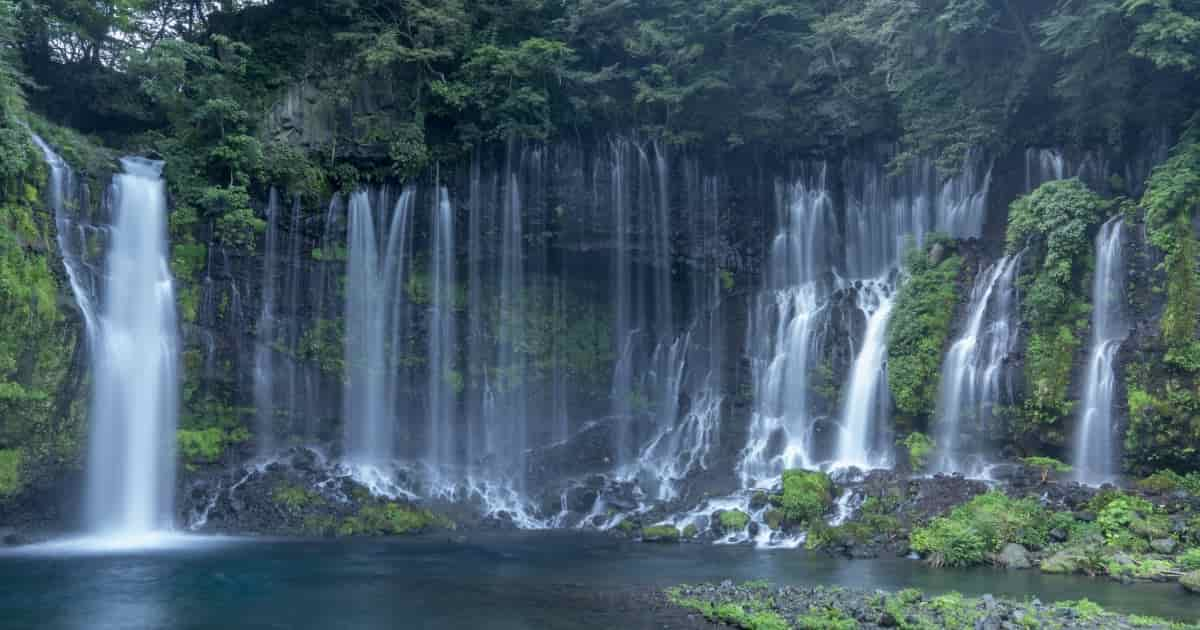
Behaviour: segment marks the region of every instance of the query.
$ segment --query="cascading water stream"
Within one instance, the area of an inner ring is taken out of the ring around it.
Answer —
[[[1015,337],[1014,281],[1021,254],[1011,257],[1006,257],[986,269],[977,277],[968,308],[967,325],[944,359],[938,400],[936,429],[938,454],[934,466],[938,472],[960,472],[979,477],[984,471],[985,455],[977,445],[969,450],[963,446],[961,435],[967,428],[979,430],[990,423],[995,405],[1001,401],[1001,379],[1003,375],[1003,364],[1012,350]]]
[[[433,241],[431,258],[428,361],[429,369],[428,385],[429,397],[427,462],[436,470],[443,471],[457,466],[455,459],[455,427],[454,402],[457,393],[456,382],[460,377],[455,365],[456,348],[455,303],[455,261],[454,218],[448,192],[445,188],[438,188],[432,213]]]
[[[1117,478],[1118,466],[1114,402],[1117,376],[1115,366],[1117,353],[1128,334],[1128,327],[1124,313],[1125,292],[1124,288],[1123,221],[1119,214],[1104,224],[1096,239],[1096,266],[1092,288],[1092,325],[1091,348],[1086,369],[1085,386],[1074,447],[1074,472],[1076,479],[1082,483],[1098,485]]]
[[[275,341],[275,287],[274,274],[278,256],[278,223],[279,200],[277,190],[273,186],[269,192],[268,203],[265,210],[266,230],[262,278],[262,308],[256,329],[254,368],[254,397],[258,424],[256,433],[258,440],[257,448],[260,455],[269,454],[273,447],[272,439],[275,409],[274,394],[273,345]]]
[[[88,343],[94,343],[96,324],[96,305],[97,293],[94,281],[88,274],[86,257],[87,247],[87,226],[77,223],[77,217],[72,215],[68,203],[74,194],[75,178],[72,168],[41,138],[34,134],[33,141],[39,147],[50,170],[48,186],[48,202],[54,213],[57,244],[62,257],[74,298],[83,316]]]
[[[865,470],[888,466],[889,427],[883,426],[890,405],[886,376],[887,329],[895,299],[886,283],[875,282],[864,285],[858,292],[859,309],[869,315],[862,345],[852,367],[849,385],[845,394],[834,467],[855,467]]]
[[[349,256],[346,284],[346,354],[347,376],[345,397],[346,415],[345,458],[357,463],[377,466],[395,458],[397,447],[398,384],[390,369],[389,350],[394,349],[403,326],[404,288],[409,261],[408,234],[414,203],[414,190],[405,189],[391,212],[382,256],[380,256],[371,199],[366,191],[354,192],[349,203]]]
[[[173,287],[167,259],[165,187],[161,177],[162,163],[138,158],[122,159],[123,173],[114,177],[112,189],[114,212],[101,307],[98,313],[92,365],[93,388],[87,468],[86,519],[88,531],[103,537],[138,541],[172,527],[175,460],[175,433],[178,404],[178,328]]]
[[[828,308],[828,290],[821,284],[825,263],[824,244],[829,226],[833,226],[832,203],[825,181],[824,166],[811,184],[802,180],[790,186],[778,185],[776,194],[779,231],[771,243],[767,264],[765,289],[757,296],[751,318],[751,357],[755,386],[755,403],[747,443],[738,466],[743,488],[771,482],[787,467],[809,467],[814,465],[810,444],[813,427],[812,411],[809,405],[809,374],[816,351],[817,337]],[[772,452],[772,442],[779,433],[784,437],[781,452]]]

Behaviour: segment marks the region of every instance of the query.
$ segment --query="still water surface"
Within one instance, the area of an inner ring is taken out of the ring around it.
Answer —
[[[919,588],[933,593],[956,590],[968,595],[991,594],[1051,601],[1086,597],[1112,610],[1197,621],[1199,606],[1176,585],[1141,584],[1127,587],[1109,581],[1044,575],[1034,571],[932,570],[907,559],[845,560],[801,552],[701,545],[650,545],[579,534],[520,532],[469,537],[463,542],[450,542],[445,536],[396,540],[293,540],[247,539],[138,552],[25,551],[0,553],[0,627],[7,629],[44,628],[100,629],[185,628],[493,628],[502,630],[678,627],[678,620],[650,609],[636,594],[675,584],[707,581],[765,579],[778,583],[839,585],[867,589]]]

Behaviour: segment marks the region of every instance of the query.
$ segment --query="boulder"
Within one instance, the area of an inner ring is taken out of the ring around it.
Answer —
[[[1033,564],[1028,551],[1024,546],[1016,543],[1008,543],[1002,550],[997,557],[997,563],[1005,568],[1014,569],[1027,569],[1032,568]]]
[[[1174,553],[1179,544],[1174,538],[1165,538],[1160,539],[1152,540],[1150,544],[1151,548],[1156,552],[1168,555]]]
[[[1200,594],[1200,571],[1193,571],[1182,576],[1180,580],[1181,585],[1188,591],[1193,593]]]

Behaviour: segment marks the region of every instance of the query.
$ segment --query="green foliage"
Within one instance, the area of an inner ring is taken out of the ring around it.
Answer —
[[[1190,472],[1185,476],[1168,469],[1164,469],[1156,472],[1149,476],[1137,482],[1137,486],[1149,491],[1159,493],[1169,493],[1182,490],[1194,496],[1200,496],[1200,472]]]
[[[1066,473],[1072,470],[1071,466],[1053,458],[1041,456],[1025,457],[1022,460],[1024,464],[1041,471],[1043,483],[1049,477],[1050,473]]]
[[[344,323],[341,319],[333,320],[318,318],[312,324],[302,335],[298,347],[299,358],[316,364],[324,373],[334,376],[343,374],[345,357],[344,342]]]
[[[180,453],[185,461],[190,465],[199,464],[212,464],[220,460],[228,447],[241,443],[249,439],[249,432],[243,428],[229,430],[219,427],[209,427],[202,429],[177,429],[177,437]]]
[[[680,537],[680,532],[675,526],[667,524],[668,525],[660,525],[645,527],[642,531],[641,537],[646,541],[667,542],[676,542]]]
[[[1127,365],[1126,385],[1129,421],[1124,444],[1124,456],[1128,466],[1134,471],[1143,473],[1168,467],[1183,470],[1190,469],[1200,465],[1200,385],[1189,378],[1174,376],[1152,379],[1149,372],[1149,366],[1143,363]]]
[[[299,512],[309,506],[323,501],[321,496],[303,487],[287,484],[276,486],[271,496],[274,503],[291,512]]]
[[[925,527],[918,528],[912,532],[910,542],[912,549],[926,556],[928,561],[935,566],[948,566],[957,567],[974,565],[983,563],[987,549],[987,544],[980,532],[965,520],[946,517],[938,517]]]
[[[18,493],[23,486],[21,470],[23,458],[23,453],[18,449],[0,449],[0,499],[12,496]]]
[[[928,436],[922,433],[914,432],[906,436],[900,443],[908,452],[909,461],[913,470],[918,472],[924,470],[928,463],[928,459],[935,447],[934,441]]]
[[[1021,301],[1023,318],[1031,328],[1025,363],[1025,377],[1029,386],[1027,396],[1022,404],[1016,430],[1020,436],[1047,444],[1061,444],[1064,436],[1059,421],[1071,415],[1075,405],[1068,395],[1073,360],[1080,343],[1080,331],[1086,324],[1083,279],[1091,246],[1090,233],[1110,209],[1110,204],[1075,179],[1047,182],[1011,204],[1007,237],[1009,254],[1023,250],[1033,259],[1032,272],[1021,276],[1019,283],[1024,290]]]
[[[79,462],[84,434],[82,407],[58,395],[80,396],[67,379],[73,365],[76,344],[81,342],[78,322],[60,310],[60,296],[67,291],[54,271],[53,241],[40,207],[42,192],[29,184],[11,188],[0,178],[0,451],[8,452],[7,470],[20,471],[18,476],[7,475],[16,489],[56,470]],[[41,181],[45,175],[39,164],[21,173],[29,181]],[[22,129],[26,142],[29,133]]]
[[[452,527],[451,523],[427,510],[404,504],[393,502],[379,504],[371,504],[362,507],[357,515],[345,518],[337,528],[337,536],[388,536],[414,534],[431,529]]]
[[[1097,604],[1085,598],[1072,602],[1070,601],[1062,602],[1058,605],[1069,608],[1075,612],[1078,618],[1084,621],[1090,621],[1098,618],[1104,614],[1103,608]]]
[[[773,501],[781,509],[786,520],[792,523],[804,523],[816,521],[828,510],[833,500],[833,484],[827,475],[821,472],[793,469],[784,471],[782,475],[783,493],[778,497],[773,497]]]
[[[254,212],[248,205],[248,197],[243,189],[210,189],[214,196],[206,198],[223,209],[215,223],[215,234],[219,242],[235,250],[250,251],[254,249],[256,236],[264,232],[267,221],[256,216]]]
[[[1187,571],[1193,571],[1200,570],[1200,547],[1196,547],[1187,550],[1175,560],[1180,569]]]
[[[923,250],[911,250],[906,258],[907,279],[900,288],[888,329],[888,384],[898,411],[910,417],[929,418],[935,409],[940,366],[958,299],[956,288],[962,264],[960,257],[952,256],[934,265]]]
[[[745,529],[749,522],[749,516],[745,513],[739,510],[727,510],[722,512],[719,517],[719,523],[722,531],[728,533],[741,531]]]
[[[1131,536],[1133,528],[1154,514],[1154,507],[1147,501],[1138,497],[1130,495],[1121,495],[1112,498],[1098,513],[1096,522],[1109,545],[1124,548],[1129,548],[1137,544]]]
[[[770,602],[760,599],[752,599],[743,601],[713,602],[682,596],[678,589],[668,589],[667,594],[670,601],[678,606],[695,610],[711,621],[723,623],[744,630],[787,630],[791,627],[785,619],[771,609]]]
[[[1054,325],[1070,314],[1070,307],[1078,290],[1078,280],[1083,268],[1080,263],[1087,259],[1091,244],[1089,233],[1105,216],[1110,204],[1094,193],[1077,179],[1049,181],[1029,194],[1013,202],[1010,209],[1007,237],[1009,254],[1013,254],[1026,247],[1032,247],[1040,268],[1027,283],[1027,293],[1023,295],[1022,306],[1024,316],[1036,329],[1043,330]]]
[[[810,609],[808,613],[797,618],[797,625],[804,630],[854,630],[859,627],[858,622],[836,608]]]
[[[1051,522],[1047,514],[1034,499],[1012,499],[997,490],[973,498],[970,502],[957,507],[947,516],[936,518],[927,525],[913,530],[910,541],[913,549],[927,556],[930,562],[936,565],[965,566],[983,563],[987,553],[998,553],[1007,543],[1018,543],[1030,548],[1040,548],[1046,544]]]

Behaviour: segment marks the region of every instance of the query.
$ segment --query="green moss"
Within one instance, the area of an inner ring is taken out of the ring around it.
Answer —
[[[694,524],[688,524],[683,530],[682,534],[683,538],[689,539],[694,538],[698,535],[699,532],[697,526]]]
[[[1193,571],[1200,570],[1200,547],[1196,547],[1187,550],[1176,559],[1176,563],[1183,571]]]
[[[710,621],[722,623],[745,630],[787,630],[791,627],[783,617],[772,610],[769,602],[761,599],[750,599],[742,601],[712,602],[681,596],[678,589],[667,589],[667,594],[670,601],[676,605],[698,611]]]
[[[643,540],[649,542],[675,542],[679,540],[680,536],[680,532],[675,526],[667,524],[668,525],[657,525],[644,528],[641,535]]]
[[[941,363],[958,298],[956,287],[962,264],[959,256],[952,256],[934,265],[924,251],[912,249],[906,258],[907,279],[899,290],[893,314],[888,327],[888,357],[889,373],[888,384],[898,411],[909,418],[927,418],[934,412]]]
[[[858,622],[836,608],[814,609],[810,608],[809,613],[797,617],[796,624],[803,630],[853,630],[859,627]]]
[[[229,430],[219,427],[209,427],[202,429],[178,429],[177,437],[180,454],[188,465],[201,464],[210,464],[219,461],[228,447],[246,441],[249,437],[249,433],[243,428]]]
[[[923,433],[915,432],[906,436],[900,443],[908,451],[909,461],[913,471],[919,472],[925,470],[928,463],[928,458],[932,454],[935,445],[932,439]]]
[[[773,500],[782,511],[786,520],[793,523],[804,523],[819,519],[832,505],[833,483],[826,474],[821,472],[793,469],[784,471],[782,477],[783,493]]]
[[[363,506],[357,515],[345,518],[337,528],[337,536],[387,536],[413,534],[436,528],[451,528],[453,524],[427,510],[395,502]]]
[[[1156,472],[1137,482],[1138,486],[1148,491],[1160,493],[1168,493],[1181,490],[1200,497],[1200,472],[1192,472],[1185,476],[1180,475],[1169,469],[1165,469]]]
[[[622,519],[615,527],[621,532],[627,535],[631,536],[635,534],[639,527],[637,523],[629,519]]]
[[[302,335],[298,345],[298,353],[300,359],[311,362],[320,367],[321,371],[330,376],[340,377],[345,369],[344,324],[341,319],[333,320],[318,318],[312,324]]]
[[[272,493],[272,500],[277,504],[292,512],[298,512],[311,505],[317,504],[322,501],[321,496],[303,487],[287,484],[276,487]]]
[[[750,520],[747,514],[739,510],[728,510],[720,513],[719,522],[722,531],[728,533],[745,530]]]
[[[13,496],[21,490],[23,483],[21,472],[23,453],[18,449],[0,449],[0,498]]]

